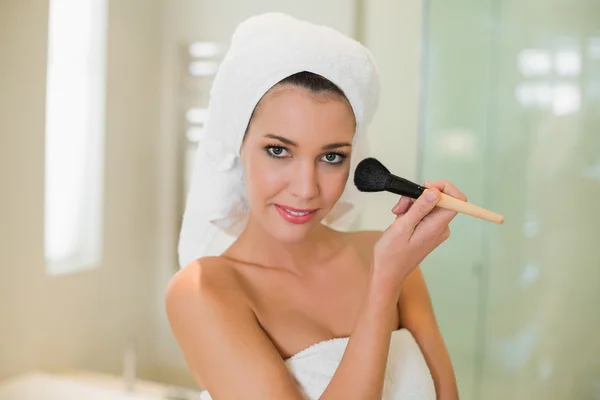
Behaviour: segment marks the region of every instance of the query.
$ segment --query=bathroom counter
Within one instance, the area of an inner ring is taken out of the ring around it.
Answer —
[[[124,381],[119,377],[103,374],[84,372],[75,372],[67,374],[55,374],[43,372],[31,372],[0,383],[0,400],[80,400],[147,400],[168,399],[177,400],[198,399],[199,393],[192,390],[168,386],[153,382],[137,380],[134,385],[133,390],[129,391],[125,389]]]

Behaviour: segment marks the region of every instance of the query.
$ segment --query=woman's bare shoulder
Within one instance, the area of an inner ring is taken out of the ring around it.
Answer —
[[[372,248],[382,234],[382,231],[374,230],[363,230],[359,231],[356,231],[348,233],[348,240],[351,241],[354,246],[362,247],[372,249]]]
[[[166,292],[166,298],[167,312],[173,311],[193,303],[198,306],[224,302],[240,310],[248,311],[246,298],[239,282],[239,276],[231,264],[225,258],[218,257],[205,257],[194,261],[178,271],[169,281]]]
[[[261,398],[267,397],[262,395],[272,390],[272,382],[281,382],[277,398],[298,398],[297,391],[277,350],[261,327],[240,284],[235,268],[221,257],[202,258],[190,264],[176,273],[171,280],[167,289],[166,302],[167,313],[172,332],[177,341],[192,374],[198,384],[209,390],[215,398],[241,398],[243,393],[249,389],[253,390]],[[240,377],[237,381],[238,385],[230,385],[232,376]]]

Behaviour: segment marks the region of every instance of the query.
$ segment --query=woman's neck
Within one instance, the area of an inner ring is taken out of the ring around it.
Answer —
[[[274,237],[259,224],[254,222],[251,217],[245,229],[235,242],[223,255],[248,263],[274,268],[286,269],[299,275],[309,272],[311,268],[318,266],[339,252],[344,244],[339,233],[324,225],[320,224],[301,241],[292,243],[283,242]]]

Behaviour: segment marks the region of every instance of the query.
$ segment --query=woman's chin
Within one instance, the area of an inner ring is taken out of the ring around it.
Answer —
[[[308,222],[300,224],[296,224],[280,219],[275,222],[269,231],[279,240],[285,243],[296,243],[301,242],[311,235],[311,234],[320,224],[320,218],[314,218]]]

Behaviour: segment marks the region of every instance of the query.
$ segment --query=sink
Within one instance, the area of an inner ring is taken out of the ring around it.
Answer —
[[[43,372],[32,372],[0,383],[0,400],[146,400],[166,399],[173,400],[190,400],[199,398],[199,391],[147,381],[138,380],[131,391],[125,390],[124,381],[119,377],[102,374],[83,372],[77,372],[66,374],[55,374]]]

